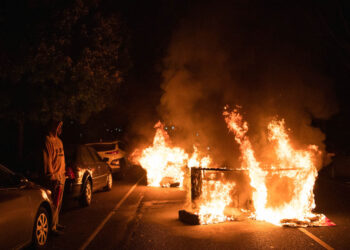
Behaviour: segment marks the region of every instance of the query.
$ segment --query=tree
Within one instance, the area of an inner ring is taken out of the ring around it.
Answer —
[[[45,123],[49,118],[70,119],[83,123],[93,114],[102,110],[109,105],[123,80],[123,76],[129,65],[127,45],[127,31],[119,15],[110,11],[98,0],[82,1],[84,0],[65,1],[22,0],[18,1],[7,1],[0,13],[1,40],[0,45],[0,119],[16,121],[19,128],[19,145],[20,143],[24,122]]]

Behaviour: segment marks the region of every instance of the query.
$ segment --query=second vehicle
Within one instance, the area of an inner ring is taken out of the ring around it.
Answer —
[[[98,154],[110,167],[113,173],[120,173],[123,175],[125,171],[126,165],[125,155],[126,155],[125,149],[125,145],[122,141],[116,140],[118,141],[106,142],[100,142],[85,144],[95,149]]]
[[[94,149],[86,145],[67,145],[65,148],[66,164],[67,162],[66,172],[67,178],[65,186],[65,193],[69,196],[77,198],[82,206],[90,206],[92,199],[92,193],[97,190],[103,189],[106,191],[112,190],[113,181],[111,169],[107,163],[102,160]]]

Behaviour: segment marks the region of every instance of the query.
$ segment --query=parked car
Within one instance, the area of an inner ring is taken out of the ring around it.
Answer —
[[[51,227],[51,221],[53,209],[53,202],[51,196],[51,191],[44,188],[29,181],[21,175],[16,174],[0,164],[0,249],[18,249],[31,244],[36,248],[46,247]]]
[[[101,159],[97,152],[92,147],[85,145],[68,145],[65,147],[66,167],[66,173],[67,177],[65,185],[65,192],[67,196],[77,198],[82,206],[90,206],[92,199],[92,193],[97,190],[103,189],[108,192],[112,189],[113,181],[111,169],[109,165]]]
[[[118,173],[118,172],[123,174],[125,172],[126,164],[125,155],[126,157],[126,151],[125,153],[126,148],[125,143],[117,140],[118,141],[106,142],[90,143],[86,145],[94,148],[103,160],[108,163],[113,173]]]

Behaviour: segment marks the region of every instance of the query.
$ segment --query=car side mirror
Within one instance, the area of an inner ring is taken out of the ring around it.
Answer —
[[[29,182],[28,180],[24,175],[20,174],[16,174],[17,179],[18,183],[19,186],[23,186],[27,185],[28,181]]]

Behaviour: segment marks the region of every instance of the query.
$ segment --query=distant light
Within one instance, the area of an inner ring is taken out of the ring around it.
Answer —
[[[197,131],[196,134],[197,138],[199,135],[199,133]]]
[[[175,126],[172,126],[171,129],[174,130],[175,128]]]
[[[168,127],[165,127],[165,130],[168,130]]]
[[[210,150],[210,147],[208,145],[207,150]]]

